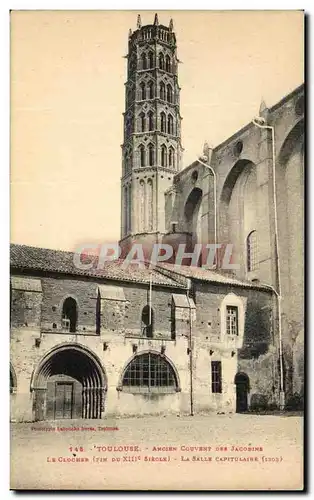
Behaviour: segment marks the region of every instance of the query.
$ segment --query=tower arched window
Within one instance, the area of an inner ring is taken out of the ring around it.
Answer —
[[[161,120],[161,132],[166,132],[166,116],[164,112],[161,112],[161,116],[160,114]]]
[[[171,85],[169,83],[167,86],[167,101],[171,103],[173,102],[173,90]]]
[[[167,72],[171,72],[171,63],[170,56],[168,55],[166,55],[165,60],[165,69]]]
[[[161,164],[162,166],[166,166],[167,160],[167,149],[165,145],[162,145],[161,148]]]
[[[166,98],[166,88],[164,83],[162,81],[160,84],[160,98],[161,100],[165,100]]]
[[[149,111],[148,114],[148,130],[150,131],[154,130],[154,113],[151,111]]]
[[[170,113],[168,116],[167,123],[167,130],[168,134],[173,134],[174,127],[173,126],[174,124],[173,117]]]
[[[148,91],[149,99],[153,99],[154,97],[154,84],[153,82],[149,82],[148,85]]]
[[[141,319],[142,323],[142,334],[144,337],[151,338],[153,337],[153,330],[154,316],[153,309],[148,305],[147,305],[143,308],[142,313],[142,315]]]
[[[165,69],[165,61],[164,54],[161,52],[159,55],[159,68],[163,70]]]
[[[173,167],[175,166],[174,163],[174,150],[172,146],[169,148],[168,157],[168,165],[169,167]]]
[[[143,132],[144,132],[146,127],[145,126],[146,118],[144,113],[143,112],[139,115],[140,121],[140,131]]]
[[[145,165],[146,163],[146,154],[145,149],[143,145],[142,144],[139,148],[140,158],[140,166],[143,167],[147,165]]]
[[[154,68],[154,54],[151,50],[148,54],[148,62],[149,68]]]
[[[148,162],[149,166],[153,166],[154,164],[154,146],[153,144],[149,144],[148,147]]]
[[[258,268],[258,251],[257,230],[252,230],[247,237],[246,243],[247,253],[247,268],[248,272],[253,271]]]
[[[142,65],[142,69],[144,69],[142,70],[147,69],[147,58],[146,53],[143,53],[141,59]]]
[[[141,100],[145,100],[146,98],[146,87],[144,82],[143,81],[140,85],[140,98]]]
[[[126,392],[137,394],[138,393],[167,393],[176,392],[178,389],[178,380],[174,369],[165,357],[156,353],[147,352],[142,354],[135,356],[127,366],[124,372],[122,380],[122,385],[121,389]]]
[[[77,322],[77,304],[74,298],[70,297],[69,297],[64,301],[62,311],[62,329],[67,331],[70,332],[76,332]]]

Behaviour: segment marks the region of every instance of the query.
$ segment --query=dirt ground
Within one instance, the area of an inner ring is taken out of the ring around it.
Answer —
[[[84,489],[97,490],[120,489],[169,490],[288,489],[302,489],[303,462],[302,453],[303,418],[299,416],[235,415],[181,417],[171,416],[97,420],[70,420],[30,423],[11,423],[11,489]]]

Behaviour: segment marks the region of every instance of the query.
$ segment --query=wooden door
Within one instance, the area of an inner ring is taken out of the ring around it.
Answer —
[[[55,389],[55,419],[68,419],[72,418],[73,400],[73,383],[69,382],[56,382]]]

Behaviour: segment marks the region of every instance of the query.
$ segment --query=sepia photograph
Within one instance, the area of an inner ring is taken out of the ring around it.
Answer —
[[[304,11],[300,10],[172,10],[12,10],[10,14],[10,490],[241,491],[302,491],[304,487],[304,201],[304,115],[305,111],[304,64]]]

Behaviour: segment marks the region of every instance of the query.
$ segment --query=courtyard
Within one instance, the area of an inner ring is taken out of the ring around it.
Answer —
[[[302,489],[303,459],[303,417],[296,415],[256,415],[242,414],[214,415],[141,417],[135,418],[91,420],[66,420],[11,424],[11,489],[89,489],[93,490],[120,489],[171,490],[244,489]]]

